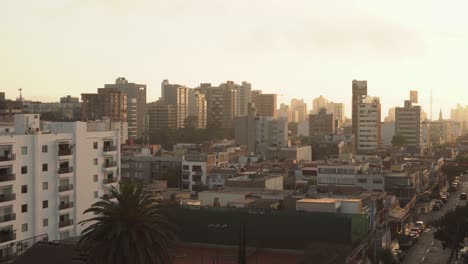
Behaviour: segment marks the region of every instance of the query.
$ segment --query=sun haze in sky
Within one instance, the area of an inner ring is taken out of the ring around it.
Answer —
[[[430,91],[433,91],[435,117],[441,107],[446,118],[450,109],[458,103],[466,104],[468,100],[468,79],[466,75],[468,67],[468,1],[311,1],[238,0],[234,1],[212,0],[172,0],[166,1],[120,0],[16,0],[0,2],[0,35],[0,88],[11,99],[18,96],[18,88],[23,88],[26,99],[46,101],[58,101],[59,97],[69,94],[77,96],[85,92],[94,92],[105,83],[111,83],[119,76],[125,76],[129,81],[148,84],[148,101],[155,101],[160,96],[160,83],[163,79],[193,87],[202,82],[220,83],[228,80],[252,82],[253,89],[260,89],[267,93],[283,94],[278,101],[288,102],[293,97],[304,98],[310,106],[312,99],[321,95],[336,102],[345,102],[349,117],[351,98],[351,79],[368,79],[368,94],[381,97],[384,117],[389,107],[401,106],[411,90],[419,90],[420,101],[425,111],[429,112]]]

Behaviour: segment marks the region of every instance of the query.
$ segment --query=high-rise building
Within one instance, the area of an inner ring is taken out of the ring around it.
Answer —
[[[421,107],[417,105],[413,105],[412,100],[405,100],[404,107],[395,107],[395,134],[404,138],[406,152],[410,153],[418,155],[418,156],[422,154],[422,149],[423,141],[422,137],[421,116]]]
[[[312,101],[313,106],[312,110],[312,114],[318,114],[322,108],[327,108],[327,106],[328,100],[321,95],[320,96],[320,97],[313,99],[313,103]],[[330,110],[329,113],[331,113]]]
[[[228,128],[233,127],[234,118],[239,111],[237,100],[238,100],[238,90],[231,88],[227,85],[221,85],[218,87],[214,87],[209,83],[203,83],[195,89],[204,94],[207,102],[207,126],[212,128],[221,127]]]
[[[358,107],[363,97],[367,96],[367,81],[365,80],[362,81],[354,80],[352,82],[352,133],[356,136],[356,140],[358,140],[357,133],[358,135]]]
[[[110,191],[112,186],[116,187],[120,178],[120,138],[118,130],[106,129],[102,126],[96,126],[90,130],[87,122],[47,122],[43,124],[45,132],[41,131],[40,118],[39,114],[16,114],[14,118],[14,132],[0,135],[0,158],[1,162],[0,175],[0,200],[1,206],[0,210],[1,234],[0,244],[3,254],[8,254],[6,245],[16,245],[10,250],[20,250],[18,241],[27,241],[38,236],[46,236],[49,241],[62,240],[79,235],[90,224],[80,225],[81,221],[94,217],[94,214],[82,214],[103,196],[110,196]]]
[[[327,113],[333,113],[333,114],[335,121],[336,124],[335,125],[337,129],[342,126],[342,125],[345,121],[345,112],[344,105],[345,104],[341,103],[328,102],[326,105],[326,109]]]
[[[358,114],[357,115],[357,142],[356,146],[358,153],[367,153],[375,151],[381,144],[381,110],[380,99],[377,97],[365,96],[367,97],[361,98],[356,110]]]
[[[86,93],[81,95],[82,101],[82,117],[84,121],[91,120],[102,120],[108,118],[112,121],[118,121],[127,122],[127,113],[128,115],[127,106],[127,94],[115,88],[99,88],[97,94],[91,93]]]
[[[176,107],[173,105],[167,103],[160,98],[158,101],[147,104],[148,113],[148,117],[149,133],[153,132],[154,130],[161,129],[177,129],[177,120]]]
[[[395,107],[391,107],[393,108],[389,108],[387,117],[385,117],[384,122],[395,122]]]
[[[257,115],[260,116],[266,116],[277,117],[277,95],[275,94],[258,94],[253,102],[255,107],[257,111]]]
[[[291,102],[291,108],[292,118],[292,122],[297,122],[297,123],[301,122],[308,121],[308,118],[307,105],[302,98],[301,100],[298,99],[292,99]]]
[[[318,135],[334,134],[336,132],[335,128],[335,119],[333,113],[327,113],[326,109],[322,107],[318,114],[313,114],[309,115],[309,136]]]
[[[255,101],[257,96],[263,93],[262,92],[261,90],[251,90],[251,102],[254,102]]]
[[[189,100],[189,88],[181,85],[175,84],[169,84],[169,80],[163,80],[162,85],[162,92],[163,96],[161,98],[163,101],[176,107],[176,120],[177,128],[182,128],[185,126],[186,120],[188,116]]]
[[[411,91],[410,92],[410,99],[411,103],[416,104],[418,103],[418,91],[413,90]]]
[[[236,111],[235,116],[240,116],[247,115],[248,109],[248,104],[252,102],[251,99],[251,84],[247,82],[243,81],[241,85],[236,84],[232,81],[227,81],[226,83],[220,84],[220,87],[235,90],[236,92],[237,99],[236,100],[237,105],[236,106]]]
[[[206,128],[207,122],[207,104],[206,100],[205,95],[200,92],[200,91],[192,89],[189,90],[188,111],[188,118],[193,117],[194,119],[194,124],[195,128],[199,129],[203,129]]]
[[[146,107],[147,103],[146,98],[146,85],[144,84],[129,83],[124,77],[120,77],[116,79],[115,84],[105,84],[104,88],[116,89],[126,94],[127,100],[127,117],[129,138],[132,139],[143,138],[146,134],[146,119],[147,111]]]
[[[278,116],[278,118],[284,118],[289,121],[287,122],[292,122],[292,114],[290,106],[286,105],[288,104],[281,103],[279,108],[277,112]]]

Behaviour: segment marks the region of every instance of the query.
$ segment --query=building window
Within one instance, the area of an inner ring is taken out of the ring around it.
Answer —
[[[42,207],[43,209],[48,208],[48,200],[44,200],[42,203]]]
[[[96,158],[93,159],[93,164],[96,165],[98,165],[98,159]]]
[[[47,227],[48,225],[48,218],[44,218],[46,219],[43,219],[43,227]]]
[[[22,148],[21,146],[21,154],[23,155],[27,155],[28,153],[28,151],[27,146],[23,146]]]
[[[98,149],[98,142],[93,142],[93,149]]]
[[[28,230],[28,224],[26,223],[24,224],[22,224],[22,232],[27,232]]]
[[[44,153],[48,153],[48,146],[47,145],[43,145],[42,148],[42,152]]]
[[[93,175],[93,181],[96,182],[98,181],[98,175]]]
[[[28,210],[28,205],[27,204],[23,204],[21,208],[22,208],[21,211],[23,213],[27,212]]]
[[[43,182],[42,185],[42,189],[44,190],[48,190],[48,182]]]
[[[27,187],[27,185],[22,185],[21,188],[21,193],[27,193],[28,192]]]
[[[27,170],[28,172],[27,167],[28,166],[22,166],[21,169],[21,174],[27,174]]]
[[[98,198],[98,191],[95,191],[94,193],[94,197],[95,199]]]
[[[42,171],[44,172],[48,171],[48,164],[46,163],[47,164],[42,164]]]

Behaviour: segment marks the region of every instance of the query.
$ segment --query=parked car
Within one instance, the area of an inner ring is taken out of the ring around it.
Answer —
[[[440,205],[436,203],[436,204],[433,205],[432,210],[434,211],[438,211],[442,208],[441,207]]]
[[[419,235],[421,233],[423,229],[418,228],[418,227],[415,226],[411,228],[410,231],[413,232],[413,231],[418,233]]]
[[[414,244],[415,243],[416,243],[419,238],[419,232],[417,231],[411,231],[409,234],[409,236]]]
[[[447,203],[448,201],[447,196],[445,195],[441,195],[440,199],[443,203]]]
[[[415,226],[422,230],[426,229],[425,228],[425,225],[423,221],[417,221],[415,224]]]
[[[393,262],[391,263],[396,264],[400,263],[404,260],[405,254],[402,250],[400,250],[398,249],[393,251]]]
[[[441,208],[443,206],[443,202],[440,200],[435,200],[434,203],[439,205]]]
[[[467,200],[468,196],[467,198],[467,193],[465,192],[461,193],[460,194],[460,200]]]

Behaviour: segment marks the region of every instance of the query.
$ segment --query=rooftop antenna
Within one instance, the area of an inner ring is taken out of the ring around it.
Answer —
[[[21,88],[20,88],[17,90],[21,93],[20,94],[19,100],[22,101],[22,93],[23,89]]]
[[[431,88],[430,101],[430,121],[433,121],[433,107],[432,109],[433,105],[433,101],[432,90]]]

